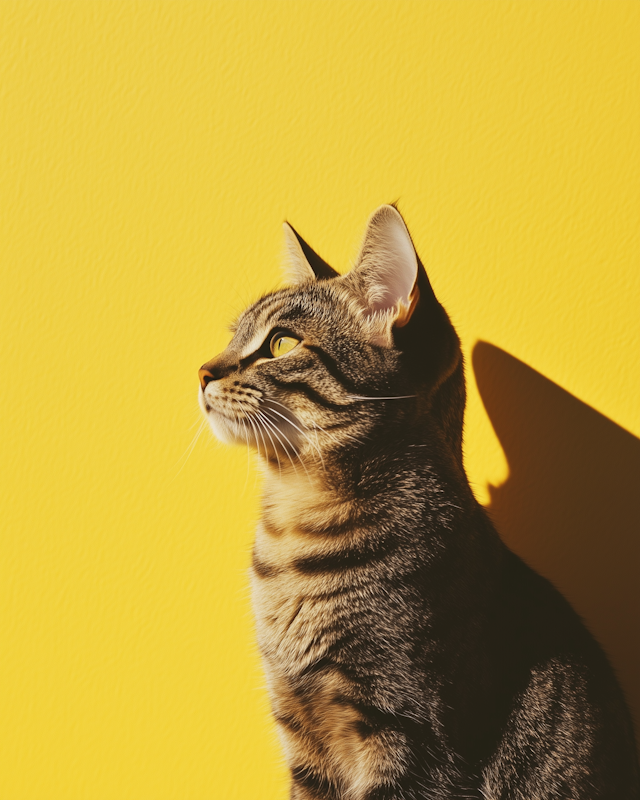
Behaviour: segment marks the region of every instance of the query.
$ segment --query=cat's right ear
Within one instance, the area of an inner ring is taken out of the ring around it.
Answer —
[[[315,280],[324,280],[337,277],[338,273],[319,256],[302,238],[289,223],[285,222],[283,226],[285,241],[285,273],[292,284],[300,284]]]

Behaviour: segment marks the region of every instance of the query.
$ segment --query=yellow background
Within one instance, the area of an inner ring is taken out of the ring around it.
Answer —
[[[271,724],[253,637],[246,574],[259,484],[243,450],[228,450],[202,435],[188,458],[185,454],[199,425],[196,370],[228,342],[227,324],[250,300],[280,283],[281,222],[285,217],[340,271],[347,268],[369,213],[380,203],[398,200],[437,293],[459,329],[468,358],[467,465],[480,499],[509,478],[509,465],[476,388],[470,355],[477,339],[501,347],[627,431],[632,451],[640,434],[640,281],[637,240],[640,184],[640,3],[614,0],[567,1],[273,2],[3,2],[0,7],[2,362],[3,429],[0,723],[2,731],[0,795],[4,800],[285,798],[287,779]],[[612,653],[628,694],[640,710],[635,660]],[[606,645],[609,623],[593,619]]]

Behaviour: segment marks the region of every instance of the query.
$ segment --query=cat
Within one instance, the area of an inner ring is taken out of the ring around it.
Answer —
[[[285,222],[290,286],[264,296],[239,315],[227,350],[200,368],[200,404],[217,438],[245,444],[258,451],[264,475],[262,514],[257,530],[250,576],[257,631],[273,713],[291,773],[292,800],[405,800],[459,798],[514,800],[640,798],[638,767],[632,722],[620,689],[604,653],[559,591],[506,548],[470,487],[463,467],[462,440],[465,385],[460,342],[447,314],[437,300],[398,208],[385,204],[370,217],[354,268],[340,276]]]

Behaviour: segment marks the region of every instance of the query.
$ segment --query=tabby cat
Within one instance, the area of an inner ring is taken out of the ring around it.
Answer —
[[[216,435],[224,441],[242,442],[258,451],[264,472],[264,498],[252,562],[253,604],[272,708],[290,768],[294,800],[401,800],[466,798],[514,800],[640,798],[637,759],[630,715],[607,659],[580,619],[555,588],[507,549],[472,492],[463,468],[462,436],[465,387],[459,338],[434,294],[400,213],[387,204],[371,215],[354,269],[342,277],[320,258],[290,226],[285,225],[291,286],[262,297],[239,316],[228,348],[200,369],[200,404]]]

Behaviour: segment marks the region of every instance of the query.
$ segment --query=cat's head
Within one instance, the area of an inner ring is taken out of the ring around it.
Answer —
[[[459,450],[464,400],[461,355],[457,335],[435,296],[402,217],[394,206],[386,205],[375,211],[368,222],[359,256],[350,272],[342,276],[325,263],[287,223],[285,228],[290,286],[263,297],[240,314],[233,328],[234,335],[226,350],[200,368],[200,404],[216,436],[224,441],[241,442],[257,449],[270,463],[282,467],[298,460],[322,459],[322,453],[355,447],[401,420],[411,423],[428,414],[440,417],[447,439]],[[441,391],[459,373],[454,392]],[[451,394],[444,405],[438,396]],[[458,410],[447,407],[453,403],[462,404]]]

